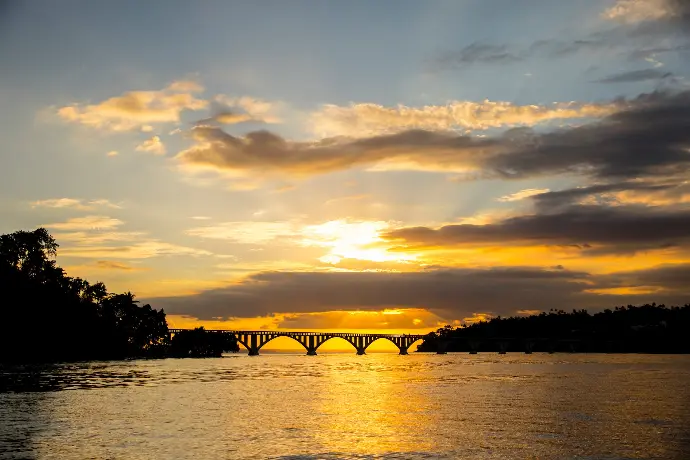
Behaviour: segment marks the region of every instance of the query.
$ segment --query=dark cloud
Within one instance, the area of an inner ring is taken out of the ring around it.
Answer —
[[[425,227],[412,227],[395,230],[385,234],[384,238],[415,247],[447,247],[463,245],[553,245],[579,247],[585,251],[596,251],[600,253],[626,253],[646,249],[690,243],[690,210],[672,210],[635,206],[618,206],[574,205],[557,212],[519,216],[484,225],[461,224],[444,226],[436,229]]]
[[[254,275],[240,283],[226,288],[207,291],[196,296],[145,300],[158,308],[163,307],[168,314],[187,314],[203,319],[218,317],[251,317],[283,312],[318,312],[340,310],[378,310],[397,307],[426,308],[434,311],[465,312],[470,316],[472,312],[493,309],[507,312],[515,308],[548,308],[551,302],[579,292],[585,287],[586,274],[560,270],[554,271],[525,268],[496,268],[484,270],[449,269],[408,273],[343,272],[265,272]],[[514,302],[507,303],[510,293]]]
[[[630,23],[619,23],[584,36],[568,40],[553,38],[537,40],[527,47],[505,44],[491,44],[474,42],[457,51],[446,51],[433,60],[433,70],[452,70],[475,64],[508,64],[534,58],[564,58],[582,52],[607,52],[612,50],[629,55],[630,59],[644,59],[652,55],[676,51],[687,51],[690,47],[687,43],[668,44],[669,40],[674,41],[684,41],[690,33],[690,3],[686,0],[668,0],[666,4],[669,14],[658,18]]]
[[[544,39],[535,41],[522,55],[525,57],[539,57],[556,58],[565,57],[583,51],[600,51],[603,49],[614,47],[613,43],[601,37],[590,37],[583,39],[566,40],[554,39]]]
[[[617,73],[596,81],[599,83],[617,83],[638,82],[643,81],[665,79],[674,75],[670,72],[663,71],[656,69],[642,69],[638,70]]]
[[[623,304],[651,302],[678,304],[685,303],[690,295],[690,288],[677,283],[690,272],[690,265],[678,265],[616,275],[595,275],[563,269],[547,270],[535,268],[446,269],[409,273],[340,272],[304,273],[272,272],[255,274],[240,283],[190,296],[167,298],[145,299],[156,308],[164,308],[167,314],[183,314],[202,319],[264,316],[280,312],[325,312],[337,310],[380,310],[386,308],[424,308],[445,319],[460,319],[479,312],[504,315],[514,314],[519,310],[538,310],[584,308],[601,309]],[[627,286],[630,281],[662,287],[679,285],[678,289],[647,294],[615,295],[592,292],[592,290]]]
[[[181,162],[191,164],[202,164],[222,169],[263,173],[271,171],[304,175],[322,174],[357,167],[368,166],[384,160],[410,160],[421,165],[442,165],[457,166],[469,162],[473,152],[479,157],[486,148],[499,145],[499,141],[476,139],[466,136],[415,130],[406,131],[401,133],[354,140],[348,139],[326,139],[316,142],[292,142],[268,131],[253,131],[242,137],[233,136],[216,127],[200,126],[192,130],[192,136],[200,145],[176,156]]]
[[[654,196],[665,201],[680,200],[684,194],[690,194],[690,187],[681,181],[675,182],[658,183],[654,182],[628,181],[593,185],[556,191],[550,191],[532,196],[528,198],[533,201],[537,210],[547,212],[568,207],[586,198],[595,198],[595,201],[608,202],[602,195],[620,192],[632,192]]]
[[[630,53],[629,56],[630,60],[642,60],[654,57],[655,56],[671,52],[683,52],[690,51],[690,44],[679,44],[681,45],[669,46],[651,47],[638,49]]]
[[[515,148],[487,157],[481,167],[505,178],[514,178],[563,173],[579,174],[599,178],[632,178],[687,173],[690,160],[687,150],[690,144],[690,91],[676,94],[658,92],[642,95],[630,103],[630,107],[622,110],[600,121],[569,129],[564,129],[541,135],[534,134],[534,140],[530,146]]]
[[[192,134],[198,145],[177,155],[177,160],[187,164],[201,164],[217,168],[250,173],[254,176],[275,173],[309,176],[382,163],[404,163],[407,168],[431,169],[448,172],[473,169],[476,178],[501,178],[510,179],[559,174],[576,174],[609,181],[650,176],[682,175],[687,173],[690,162],[688,151],[690,144],[690,91],[680,93],[658,92],[642,95],[631,101],[619,101],[622,110],[601,120],[577,127],[561,129],[546,133],[537,133],[528,128],[515,128],[495,137],[479,138],[465,135],[417,130],[360,139],[337,138],[311,142],[292,142],[268,131],[249,132],[245,137],[233,136],[216,127],[203,126],[193,129]]]
[[[439,70],[450,68],[459,68],[478,63],[486,63],[501,64],[510,63],[522,60],[525,56],[520,56],[511,52],[507,45],[497,45],[486,43],[475,42],[457,51],[448,51],[441,54],[432,60],[432,68]]]
[[[652,288],[678,294],[685,294],[690,302],[690,264],[668,264],[649,269],[624,272],[619,272],[608,275],[602,275],[598,277],[597,285],[603,288],[627,287],[638,288]]]

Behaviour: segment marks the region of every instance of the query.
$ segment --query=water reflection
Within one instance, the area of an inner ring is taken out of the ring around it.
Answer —
[[[0,458],[416,458],[575,458],[688,458],[690,453],[690,390],[690,358],[681,356],[554,355],[416,355],[374,354],[358,357],[349,353],[311,357],[299,355],[236,356],[218,359],[113,362],[0,369]]]

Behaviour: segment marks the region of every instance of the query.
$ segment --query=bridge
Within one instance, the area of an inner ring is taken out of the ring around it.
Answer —
[[[364,355],[367,348],[375,341],[381,339],[389,340],[399,349],[400,355],[407,355],[409,347],[415,342],[424,338],[424,335],[404,334],[367,334],[345,333],[299,332],[257,331],[217,330],[206,330],[206,332],[229,334],[235,337],[235,339],[247,349],[250,356],[258,355],[261,348],[273,339],[280,337],[288,337],[297,341],[306,349],[308,355],[315,355],[318,348],[327,341],[333,338],[341,338],[348,342],[356,349],[357,355]],[[176,333],[193,329],[177,329],[171,328],[169,331],[171,339]]]

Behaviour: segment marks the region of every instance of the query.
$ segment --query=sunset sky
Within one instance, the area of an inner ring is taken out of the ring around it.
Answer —
[[[104,282],[112,292],[133,291],[139,300],[166,310],[171,326],[203,325],[220,328],[312,330],[369,330],[423,333],[446,324],[560,308],[595,310],[633,303],[690,303],[690,8],[685,0],[369,1],[144,1],[65,1],[0,2],[0,233],[45,226],[60,244],[58,263],[71,275]]]

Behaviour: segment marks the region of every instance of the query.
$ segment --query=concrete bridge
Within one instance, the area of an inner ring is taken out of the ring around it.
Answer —
[[[424,338],[424,335],[404,334],[400,335],[390,334],[366,334],[344,333],[300,332],[256,331],[214,330],[204,330],[213,333],[221,333],[233,335],[248,351],[250,355],[259,355],[259,350],[266,344],[277,337],[289,337],[300,343],[306,350],[308,355],[315,355],[318,348],[327,341],[333,338],[342,338],[354,347],[358,355],[364,355],[367,348],[375,341],[381,339],[389,340],[399,349],[400,355],[407,355],[409,347],[415,342]],[[176,333],[190,329],[168,329],[171,337]]]

